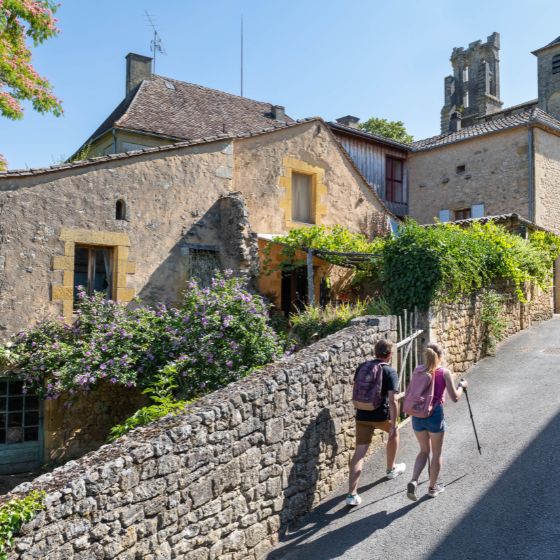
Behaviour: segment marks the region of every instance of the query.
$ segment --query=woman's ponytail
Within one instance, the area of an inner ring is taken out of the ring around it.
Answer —
[[[443,356],[443,348],[439,345],[435,343],[429,343],[424,352],[425,359],[424,364],[428,372],[432,373],[437,367],[441,361]]]

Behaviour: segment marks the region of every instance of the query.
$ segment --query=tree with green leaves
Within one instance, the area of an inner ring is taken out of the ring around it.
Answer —
[[[359,124],[359,127],[364,130],[371,133],[380,135],[403,143],[411,143],[413,140],[413,136],[408,133],[403,122],[401,121],[391,121],[381,118],[372,117],[364,122]]]
[[[0,114],[11,119],[19,119],[23,117],[22,101],[30,101],[34,109],[41,113],[52,113],[59,117],[62,113],[61,102],[53,95],[50,83],[36,72],[31,62],[31,52],[26,42],[30,39],[35,47],[59,33],[54,15],[58,5],[52,0],[0,0]],[[5,162],[0,154],[0,169],[5,168]]]

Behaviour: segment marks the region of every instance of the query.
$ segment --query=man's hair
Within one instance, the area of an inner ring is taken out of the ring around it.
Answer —
[[[392,352],[393,343],[386,339],[380,339],[375,345],[374,349],[376,357],[384,357],[388,355]]]

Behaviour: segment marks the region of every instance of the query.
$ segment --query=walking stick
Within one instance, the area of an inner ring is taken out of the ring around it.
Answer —
[[[469,411],[472,424],[476,441],[479,453],[481,456],[481,448],[478,437],[472,411],[469,400],[467,388],[463,387],[463,390],[466,398]]]

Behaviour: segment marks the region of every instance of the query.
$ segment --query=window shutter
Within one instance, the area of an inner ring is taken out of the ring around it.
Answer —
[[[440,222],[446,222],[450,221],[450,210],[440,210],[439,213],[439,218]]]
[[[478,204],[472,205],[471,210],[471,217],[474,218],[482,218],[484,215],[484,204],[482,203],[483,204]]]

